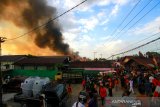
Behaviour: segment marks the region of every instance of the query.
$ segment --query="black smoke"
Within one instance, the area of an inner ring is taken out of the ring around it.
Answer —
[[[58,20],[50,21],[49,20],[54,18],[55,16],[56,18],[56,8],[52,7],[47,5],[47,1],[45,0],[1,0],[0,3],[0,21],[3,20],[11,21],[17,26],[21,28],[26,29],[29,31],[35,28],[35,30],[30,34],[29,35],[33,36],[34,34],[35,40],[35,44],[41,48],[45,48],[47,47],[54,51],[55,52],[67,55],[71,53],[70,52],[69,45],[66,43],[64,43],[63,36],[61,32],[61,29],[58,23]],[[46,25],[41,27],[42,28],[37,28],[37,26],[43,25],[44,24]],[[44,23],[48,22],[47,23],[47,24]]]

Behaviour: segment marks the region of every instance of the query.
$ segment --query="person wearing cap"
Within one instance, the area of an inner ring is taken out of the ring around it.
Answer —
[[[74,103],[72,107],[84,107],[86,106],[79,101],[78,101]]]
[[[85,107],[85,106],[87,102],[87,93],[86,93],[82,91],[79,93],[78,99],[79,100],[75,102],[72,107]]]

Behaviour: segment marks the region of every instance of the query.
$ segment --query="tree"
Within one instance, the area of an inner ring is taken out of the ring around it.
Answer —
[[[154,57],[152,56],[156,56],[160,57],[160,54],[156,52],[146,52],[146,55],[150,58]]]

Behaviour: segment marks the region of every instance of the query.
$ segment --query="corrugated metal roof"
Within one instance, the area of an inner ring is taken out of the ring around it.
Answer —
[[[26,55],[2,55],[4,56],[0,56],[0,61],[7,62],[15,62],[26,57]]]
[[[29,57],[16,62],[16,63],[13,64],[15,65],[52,65],[56,63],[63,63],[64,61],[67,57],[65,56],[40,56],[36,57]]]

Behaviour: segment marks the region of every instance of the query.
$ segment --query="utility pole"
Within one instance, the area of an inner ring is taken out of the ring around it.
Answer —
[[[4,37],[0,37],[0,107],[3,107],[2,100],[2,84],[3,86],[2,76],[1,63],[1,51],[2,51],[1,47],[1,43],[5,42],[6,38]]]
[[[93,52],[94,54],[94,58],[95,60],[95,56],[97,52]]]

